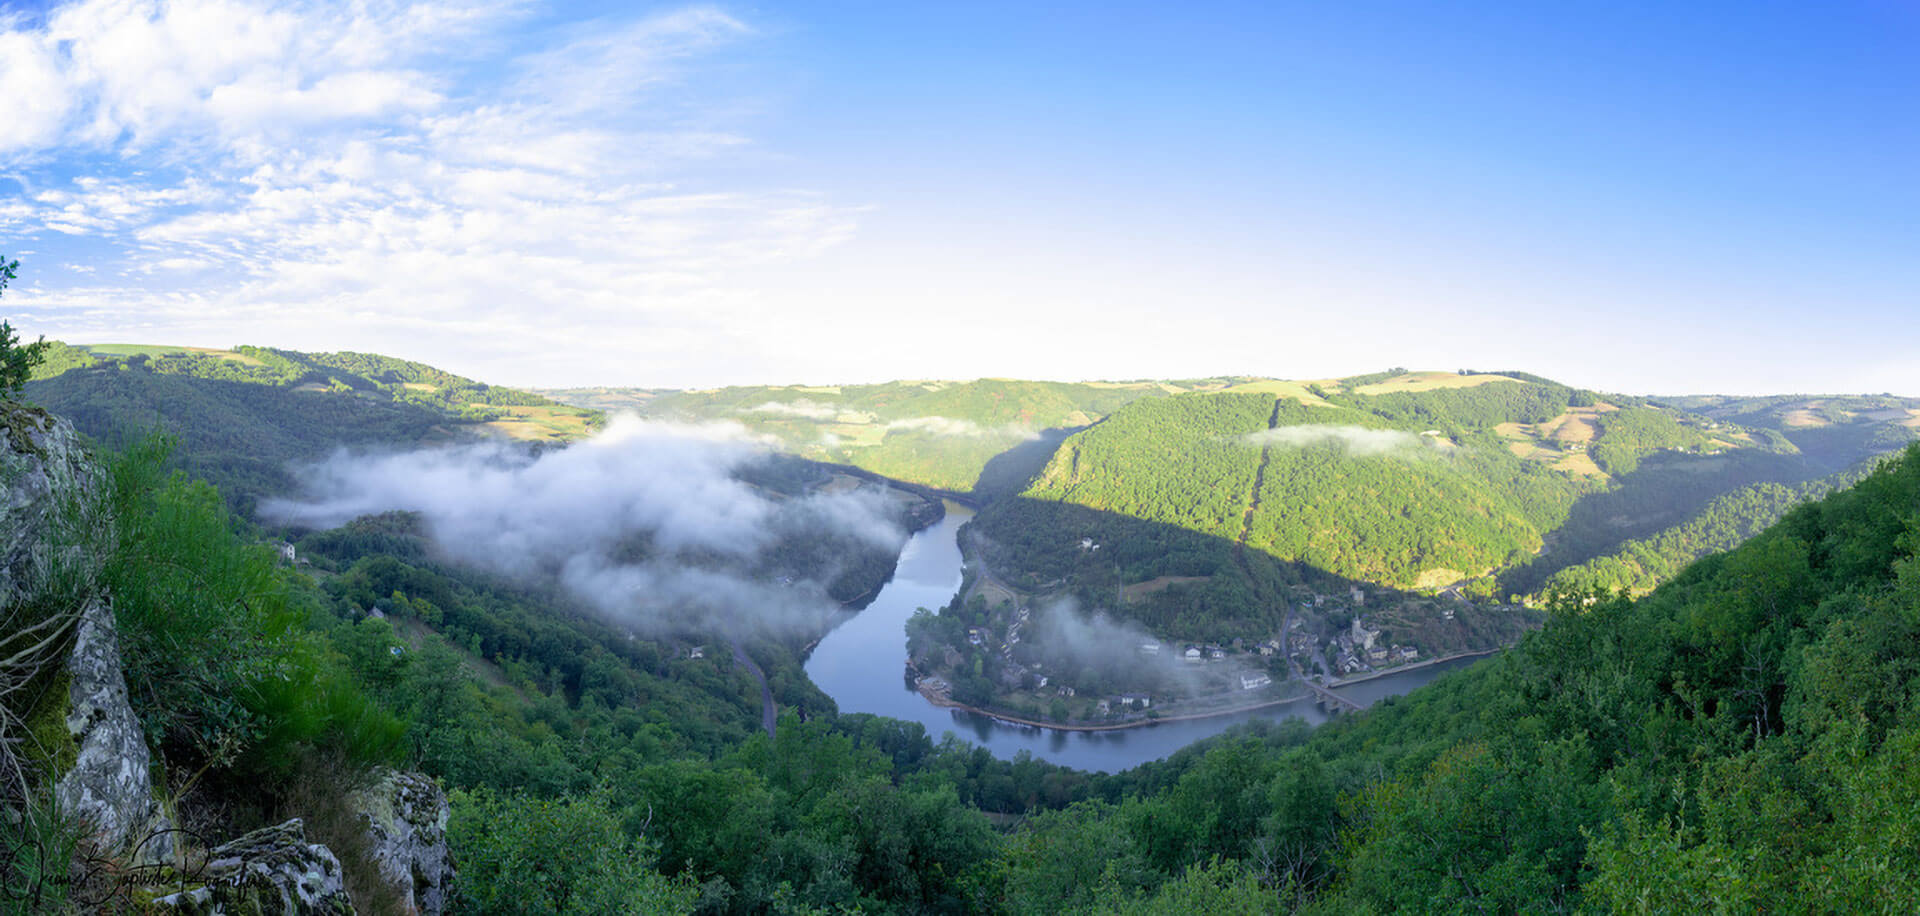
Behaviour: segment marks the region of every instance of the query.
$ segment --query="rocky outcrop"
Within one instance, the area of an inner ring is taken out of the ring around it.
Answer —
[[[150,778],[150,757],[140,722],[129,704],[111,608],[102,600],[93,600],[83,609],[68,664],[70,710],[65,724],[78,749],[76,762],[55,783],[55,797],[62,811],[84,823],[92,835],[92,845],[101,852],[126,855],[138,865],[171,861],[174,834],[155,797]]]
[[[297,819],[249,833],[208,852],[205,866],[187,875],[174,875],[173,887],[158,888],[163,894],[149,897],[148,903],[153,910],[189,914],[333,914],[345,916],[354,912],[344,885],[340,862],[325,845],[306,843],[303,821]]]
[[[4,672],[9,683],[26,683],[64,662],[58,653],[69,637],[72,645],[64,660],[67,688],[65,726],[71,754],[54,754],[54,796],[61,810],[87,827],[95,851],[139,864],[165,862],[171,853],[171,831],[156,802],[150,778],[150,758],[140,723],[129,704],[111,608],[94,583],[102,554],[110,547],[95,515],[104,477],[69,423],[17,403],[0,401],[0,608],[6,609],[0,624],[24,637],[6,647],[18,668]],[[23,652],[29,640],[39,647]]]
[[[427,776],[380,768],[372,784],[351,794],[349,804],[365,819],[369,845],[368,856],[386,881],[396,889],[413,913],[436,915],[445,911],[448,890],[455,875],[445,838],[450,811],[447,795]]]
[[[98,489],[102,473],[86,454],[72,425],[36,409],[0,400],[0,477],[0,608],[32,598],[45,586],[48,570],[64,547],[74,560],[85,560],[87,556],[57,530],[63,513],[77,512]]]

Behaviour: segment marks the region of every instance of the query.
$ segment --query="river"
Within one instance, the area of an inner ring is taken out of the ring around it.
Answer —
[[[914,690],[905,675],[906,651],[905,624],[917,608],[938,609],[950,601],[962,583],[962,561],[956,538],[958,528],[973,516],[971,510],[949,502],[944,520],[912,536],[902,551],[894,577],[867,608],[849,617],[821,641],[804,664],[807,675],[847,713],[868,713],[921,723],[936,742],[948,731],[1007,760],[1023,750],[1048,761],[1085,770],[1114,772],[1166,757],[1182,747],[1252,719],[1298,717],[1319,725],[1327,717],[1308,699],[1253,712],[1101,732],[1075,732],[1019,726],[967,711],[935,706]],[[1364,706],[1412,690],[1443,673],[1471,664],[1476,659],[1457,659],[1335,689]]]

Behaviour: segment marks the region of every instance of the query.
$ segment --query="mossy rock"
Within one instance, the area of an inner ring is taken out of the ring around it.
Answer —
[[[49,786],[71,769],[78,759],[79,745],[65,723],[68,711],[71,677],[65,670],[59,670],[41,692],[37,702],[23,717],[26,732],[22,746],[22,760],[35,776]]]

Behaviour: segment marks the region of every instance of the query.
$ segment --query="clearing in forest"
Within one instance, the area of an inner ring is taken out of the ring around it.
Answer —
[[[1493,382],[1517,380],[1510,377],[1492,374],[1482,375],[1462,375],[1451,372],[1436,371],[1409,373],[1389,378],[1382,381],[1356,387],[1352,392],[1363,395],[1372,395],[1403,392],[1416,392],[1443,389],[1474,387]]]
[[[1132,602],[1141,600],[1144,596],[1164,590],[1172,585],[1205,582],[1210,581],[1211,576],[1162,576],[1150,580],[1125,586],[1121,590],[1121,596],[1124,601]]]
[[[1290,398],[1307,405],[1332,406],[1322,398],[1312,393],[1304,382],[1275,379],[1258,379],[1222,388],[1221,393],[1269,394],[1279,398]]]

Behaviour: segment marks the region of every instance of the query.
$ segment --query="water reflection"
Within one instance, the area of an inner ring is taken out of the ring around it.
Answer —
[[[921,723],[937,742],[948,731],[1007,760],[1024,751],[1042,759],[1082,769],[1113,772],[1167,756],[1193,742],[1254,719],[1302,718],[1312,725],[1327,720],[1317,705],[1305,699],[1265,709],[1206,719],[1159,723],[1138,728],[1098,732],[1072,732],[1006,723],[972,712],[935,706],[918,694],[904,673],[906,654],[905,624],[917,608],[937,609],[948,602],[961,585],[961,559],[956,540],[957,529],[973,516],[967,508],[949,503],[946,519],[912,537],[902,553],[894,578],[865,610],[851,616],[822,640],[806,663],[806,674],[847,713],[868,713]],[[1391,675],[1339,690],[1364,705],[1408,692],[1447,671],[1473,663],[1470,658]]]

